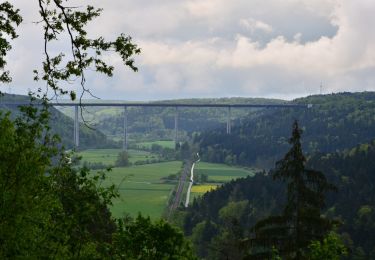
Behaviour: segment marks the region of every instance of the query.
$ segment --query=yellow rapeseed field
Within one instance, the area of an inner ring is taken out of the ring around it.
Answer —
[[[213,190],[217,188],[217,185],[193,185],[191,191],[191,192],[196,193],[203,193]]]

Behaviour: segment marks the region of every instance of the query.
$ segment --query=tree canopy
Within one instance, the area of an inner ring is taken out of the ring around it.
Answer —
[[[133,56],[140,53],[140,49],[137,45],[133,43],[131,37],[122,34],[115,39],[109,41],[100,36],[97,38],[89,38],[87,30],[87,25],[100,15],[102,10],[89,5],[84,7],[76,6],[71,6],[70,1],[58,0],[39,0],[34,3],[39,6],[39,12],[41,20],[35,24],[43,26],[44,52],[44,59],[41,70],[34,69],[34,80],[38,81],[41,80],[46,83],[46,89],[39,88],[35,96],[41,98],[47,98],[46,92],[50,89],[57,95],[61,95],[68,94],[68,91],[62,86],[62,82],[75,82],[78,78],[82,92],[80,98],[86,93],[93,94],[85,85],[85,71],[91,69],[109,76],[113,75],[114,67],[104,60],[104,56],[106,52],[115,52],[120,56],[126,66],[132,70],[137,72],[137,67],[135,66]],[[7,1],[0,5],[0,69],[4,71],[0,77],[0,82],[11,82],[10,72],[5,70],[6,62],[5,58],[8,52],[12,47],[10,41],[18,37],[16,27],[20,25],[22,21],[19,8],[15,7]],[[56,50],[56,45],[54,45],[53,53],[50,49],[54,42],[58,42],[67,37],[69,40],[68,46],[62,47],[70,49],[69,53],[64,52],[64,48],[60,51]],[[70,90],[69,95],[72,100],[76,99],[76,93]]]
[[[112,75],[114,68],[103,60],[104,52],[113,51],[119,54],[126,66],[136,71],[132,57],[140,52],[139,48],[131,42],[131,38],[122,34],[113,41],[107,41],[102,37],[94,39],[89,38],[86,29],[87,24],[100,15],[102,10],[89,6],[83,8],[70,6],[69,1],[57,0],[39,0],[34,3],[39,6],[40,22],[44,30],[44,59],[41,71],[34,70],[36,80],[45,81],[46,89],[39,88],[38,93],[31,93],[32,101],[39,97],[43,102],[43,107],[35,106],[33,102],[20,108],[20,112],[11,119],[9,113],[0,112],[0,259],[27,258],[36,259],[45,258],[68,259],[151,259],[159,258],[176,259],[194,259],[189,243],[177,229],[164,222],[153,222],[149,219],[140,216],[135,220],[126,218],[117,220],[112,217],[109,209],[112,199],[118,195],[114,186],[104,187],[100,185],[104,178],[106,172],[90,173],[88,169],[76,167],[71,162],[72,154],[66,152],[59,144],[59,137],[50,133],[48,100],[47,89],[53,90],[55,95],[68,94],[61,82],[68,82],[79,78],[83,94],[90,91],[85,85],[85,71],[92,68],[108,76]],[[19,10],[7,1],[0,5],[0,69],[2,73],[0,81],[6,83],[11,81],[10,72],[6,70],[6,56],[11,47],[11,40],[17,37],[16,28],[22,21]],[[54,56],[50,51],[50,44],[63,38],[65,33],[69,39],[70,53],[61,52]],[[134,241],[144,241],[139,249]],[[76,93],[70,92],[70,99],[75,100]]]

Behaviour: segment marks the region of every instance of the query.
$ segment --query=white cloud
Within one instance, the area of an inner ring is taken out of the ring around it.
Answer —
[[[272,26],[259,20],[255,20],[255,19],[250,18],[248,19],[241,19],[239,22],[240,25],[249,30],[252,32],[254,32],[258,30],[262,31],[266,33],[271,33],[273,30]]]
[[[117,66],[117,72],[112,79],[106,79],[93,73],[89,74],[88,82],[95,93],[105,98],[150,99],[184,97],[253,95],[257,96],[292,97],[319,92],[319,82],[323,81],[325,92],[355,90],[375,90],[375,35],[370,25],[375,24],[375,2],[371,0],[354,1],[348,0],[266,0],[190,0],[176,1],[172,0],[108,1],[94,0],[93,4],[104,8],[103,14],[91,28],[91,33],[112,38],[121,32],[129,33],[143,50],[137,61],[140,71],[135,74],[124,68],[120,60],[111,55],[106,58]],[[41,36],[37,29],[30,29],[33,15],[25,13],[28,23],[21,31],[23,36],[14,46],[16,51],[11,55],[9,64],[14,73],[14,86],[23,86],[29,82],[30,72],[41,60]],[[36,10],[28,1],[14,0],[20,6]]]

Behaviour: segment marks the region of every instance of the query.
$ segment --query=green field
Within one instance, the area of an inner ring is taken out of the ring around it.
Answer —
[[[82,156],[82,162],[87,161],[85,162],[94,163],[98,163],[100,162],[106,165],[114,165],[118,155],[122,150],[120,149],[90,149],[78,153],[78,155]],[[129,160],[132,164],[133,163],[137,161],[144,161],[150,159],[156,159],[159,157],[156,155],[146,151],[134,150],[128,150],[129,156]]]
[[[248,176],[248,175],[252,176],[255,174],[255,170],[245,169],[244,168],[232,167],[224,164],[220,164],[201,162],[195,164],[194,174],[206,174],[208,177],[208,182],[204,184],[200,185],[198,184],[194,184],[192,190],[190,203],[192,203],[193,199],[203,195],[206,191],[211,189],[211,186],[217,185],[218,186],[233,179],[244,177]],[[201,192],[197,191],[201,190]]]
[[[223,164],[219,164],[202,162],[198,162],[195,167],[194,174],[204,174],[208,176],[208,182],[217,182],[221,183],[230,181],[231,180],[236,178],[245,177],[249,175],[254,175],[255,171],[253,170],[245,169],[243,168],[233,167]]]
[[[137,146],[141,148],[151,149],[151,147],[154,143],[155,144],[162,146],[163,148],[167,148],[174,149],[175,147],[175,142],[173,141],[154,141],[150,142],[143,142],[137,143]]]
[[[114,168],[107,176],[107,178],[103,184],[104,186],[112,184],[115,184],[120,194],[120,197],[114,200],[113,203],[112,212],[115,217],[121,217],[124,213],[128,213],[132,216],[136,216],[140,212],[144,215],[148,215],[153,219],[160,218],[166,206],[168,198],[174,186],[173,184],[166,184],[161,181],[161,178],[171,174],[175,174],[180,170],[182,162],[174,161],[172,162],[160,163],[122,168]]]
[[[160,218],[166,206],[169,197],[175,184],[164,183],[160,179],[169,175],[179,173],[182,163],[177,161],[172,162],[158,163],[121,168],[113,168],[102,185],[107,186],[113,184],[118,188],[120,197],[114,200],[111,210],[115,217],[121,217],[124,213],[128,213],[132,216],[136,216],[139,211],[145,215],[149,215],[152,219]],[[220,185],[233,179],[255,174],[253,170],[228,166],[224,164],[217,164],[202,162],[198,162],[195,167],[195,174],[206,174],[208,177],[208,184],[212,182],[213,185]],[[83,151],[78,154],[82,156],[82,162],[85,161],[93,163],[101,163],[113,166],[121,149],[94,149]],[[129,150],[130,160],[133,163],[140,160],[144,161],[150,159],[157,158],[156,155],[146,151],[133,150]],[[154,143],[161,145],[170,145],[171,141],[160,141],[152,142],[143,143],[151,146]],[[191,192],[191,202],[193,198],[205,194],[202,192]]]

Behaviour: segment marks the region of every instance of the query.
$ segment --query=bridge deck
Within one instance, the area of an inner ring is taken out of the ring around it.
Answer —
[[[83,103],[73,103],[67,102],[57,103],[48,103],[53,106],[75,107],[73,106],[96,107],[197,107],[218,108],[222,107],[227,108],[308,108],[312,106],[309,104],[236,104],[214,103],[204,103],[200,104],[188,103],[182,104],[184,103],[133,103],[129,102],[123,103],[119,102],[119,103],[99,103],[93,102],[87,103],[81,102]],[[28,105],[31,103],[23,102],[0,102],[0,105],[7,106],[17,106]],[[34,103],[32,104],[40,105],[40,103]]]

